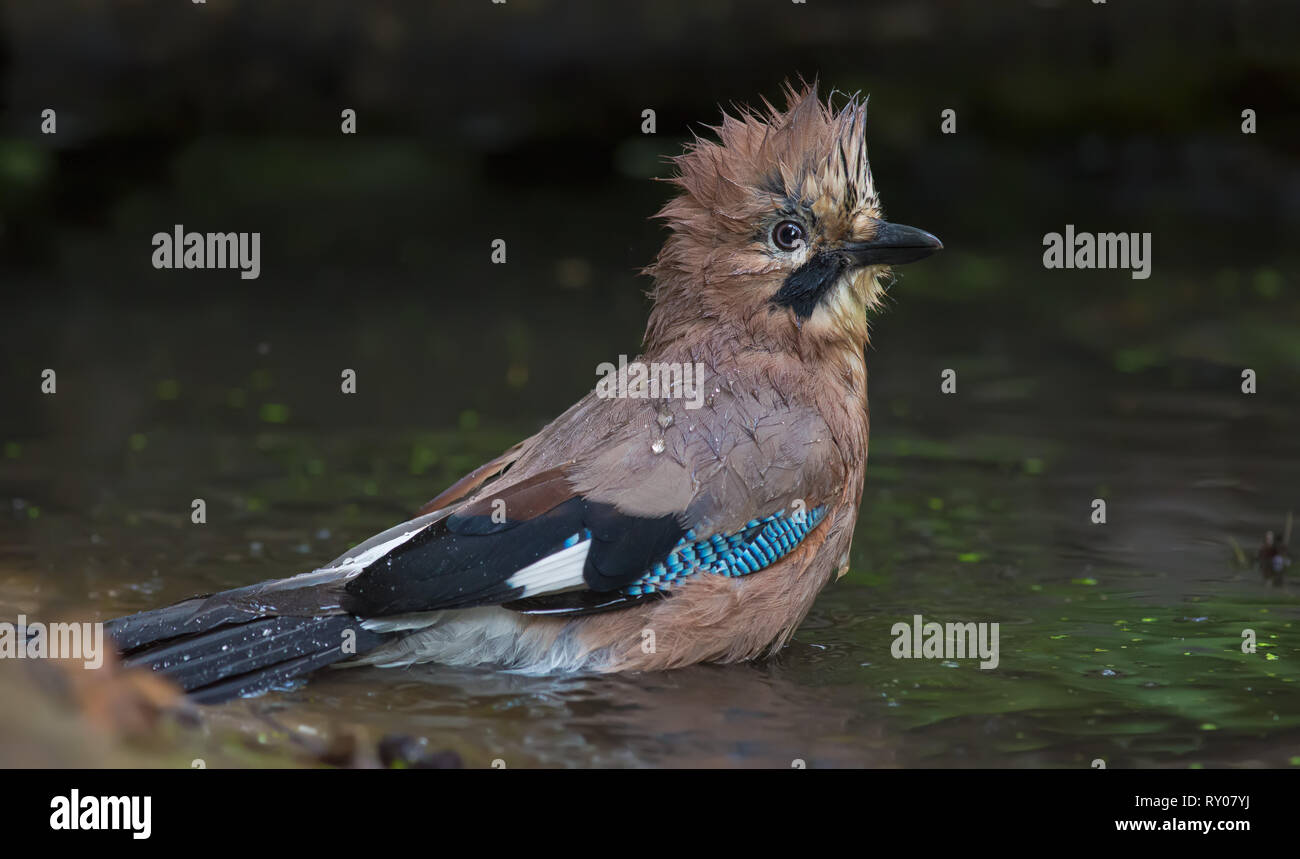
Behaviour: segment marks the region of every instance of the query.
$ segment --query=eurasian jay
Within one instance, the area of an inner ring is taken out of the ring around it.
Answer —
[[[675,161],[677,194],[658,214],[672,231],[647,273],[655,281],[641,364],[703,368],[702,395],[692,401],[680,387],[596,389],[536,434],[470,473],[427,504],[416,517],[379,534],[314,572],[244,587],[111,621],[108,628],[128,663],[161,672],[204,702],[257,693],[327,665],[489,665],[529,673],[660,670],[702,662],[729,663],[774,653],[788,641],[825,584],[848,570],[849,548],[862,494],[868,442],[867,375],[868,310],[878,308],[890,266],[924,258],[942,247],[933,234],[884,221],[865,151],[866,104],[855,97],[837,111],[811,87],[786,89],[787,107],[724,115],[715,140],[696,139]]]

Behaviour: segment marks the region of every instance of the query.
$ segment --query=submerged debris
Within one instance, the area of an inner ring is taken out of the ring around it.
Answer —
[[[1260,573],[1265,586],[1285,587],[1285,570],[1291,563],[1289,547],[1293,522],[1293,513],[1288,511],[1282,539],[1278,540],[1275,532],[1271,530],[1265,532],[1263,541],[1256,553],[1253,565]],[[1235,563],[1239,573],[1233,578],[1239,578],[1241,574],[1252,566],[1252,562],[1235,538],[1229,537],[1228,541],[1233,551]]]
[[[389,768],[430,769],[457,769],[463,767],[462,759],[455,751],[449,750],[438,751],[430,748],[424,739],[417,739],[411,736],[390,734],[382,738],[378,745],[378,752],[381,763]]]
[[[1264,542],[1257,552],[1257,563],[1265,584],[1272,586],[1282,586],[1284,582],[1284,570],[1291,562],[1288,551],[1287,540],[1277,541],[1272,530],[1265,532]]]
[[[76,712],[91,726],[107,735],[122,738],[137,738],[151,735],[164,717],[177,717],[183,723],[194,724],[197,720],[196,710],[176,686],[161,676],[139,669],[123,669],[113,652],[105,651],[99,668],[89,669],[79,659],[58,659],[36,660],[29,665],[38,686],[52,698]]]

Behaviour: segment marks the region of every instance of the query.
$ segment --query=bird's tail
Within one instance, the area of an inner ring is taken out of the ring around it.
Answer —
[[[300,589],[284,590],[280,581],[187,600],[174,605],[109,621],[105,628],[122,654],[125,667],[146,667],[174,681],[200,703],[214,703],[235,697],[256,694],[285,684],[319,668],[371,650],[393,636],[364,630],[359,619],[336,609],[302,612],[303,599],[289,600],[293,614],[251,597],[304,592]]]

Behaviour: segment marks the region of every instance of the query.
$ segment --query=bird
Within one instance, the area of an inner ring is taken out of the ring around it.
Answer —
[[[700,368],[695,397],[684,396],[683,386],[599,386],[538,432],[469,473],[403,521],[311,572],[190,599],[105,624],[126,665],[162,673],[203,704],[293,687],[324,666],[484,666],[531,675],[659,671],[700,663],[734,663],[767,658],[786,646],[825,585],[847,572],[852,536],[863,494],[869,432],[866,361],[870,314],[880,309],[895,266],[923,259],[944,247],[930,232],[885,221],[866,151],[866,97],[832,92],[824,101],[815,82],[783,85],[784,106],[733,107],[671,157],[673,195],[656,215],[668,229],[663,246],[643,273],[652,279],[651,306],[638,362],[648,366]]]

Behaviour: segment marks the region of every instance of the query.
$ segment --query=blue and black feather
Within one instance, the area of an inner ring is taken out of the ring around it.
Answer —
[[[692,575],[705,574],[733,577],[747,575],[769,567],[793,550],[825,517],[827,507],[821,506],[809,510],[780,511],[765,518],[751,520],[740,530],[727,534],[716,534],[704,539],[699,538],[693,529],[685,532],[664,559],[655,563],[634,580],[609,593],[582,591],[543,595],[507,602],[504,607],[525,613],[553,615],[576,615],[615,610],[645,599],[666,597],[673,586]]]

